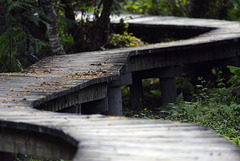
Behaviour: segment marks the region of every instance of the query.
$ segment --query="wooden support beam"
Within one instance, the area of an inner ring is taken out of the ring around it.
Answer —
[[[132,76],[132,85],[130,87],[130,93],[131,105],[132,109],[142,109],[143,107],[142,101],[143,99],[142,81],[142,79],[139,74],[133,73]]]
[[[162,105],[167,105],[169,103],[176,103],[177,97],[176,80],[176,76],[181,76],[182,74],[182,67],[178,66],[170,66],[172,67],[165,68],[161,70],[161,74],[159,75],[160,81],[161,91],[162,101]]]
[[[160,78],[161,93],[162,95],[162,105],[167,105],[169,103],[175,103],[177,98],[176,82],[176,78],[174,77],[170,78]]]
[[[121,86],[109,86],[108,89],[108,110],[107,114],[109,115],[116,116],[122,116],[122,99],[121,90]]]
[[[109,115],[116,116],[122,116],[122,101],[121,86],[125,85],[129,85],[132,84],[132,73],[122,73],[122,74],[119,78],[119,79],[113,81],[108,84],[107,94],[108,102],[108,110],[107,114]]]

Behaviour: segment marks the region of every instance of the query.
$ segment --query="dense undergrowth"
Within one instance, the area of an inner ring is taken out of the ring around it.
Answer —
[[[199,77],[199,84],[195,85],[195,91],[192,91],[192,97],[191,101],[184,101],[184,94],[182,93],[179,94],[176,104],[169,104],[166,106],[156,107],[154,108],[146,106],[141,110],[131,110],[125,107],[124,114],[127,117],[137,118],[156,119],[161,119],[184,122],[196,123],[202,126],[207,127],[212,129],[235,144],[240,146],[240,116],[239,93],[240,68],[229,66],[230,70],[234,75],[229,81],[225,80],[222,76],[223,73],[220,71],[216,72],[214,69],[215,74],[217,74],[217,82],[215,87],[209,87],[210,82],[205,80],[201,77]],[[152,92],[148,86],[150,90],[146,93],[149,95],[149,93],[161,93],[159,92]],[[143,83],[144,87],[147,85]],[[122,88],[125,90],[127,88]]]

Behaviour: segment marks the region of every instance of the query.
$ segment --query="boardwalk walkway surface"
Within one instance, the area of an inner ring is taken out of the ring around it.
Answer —
[[[174,67],[185,64],[224,59],[235,58],[239,57],[240,30],[239,23],[215,20],[192,19],[171,17],[133,16],[134,20],[128,20],[130,24],[137,27],[141,25],[146,27],[200,30],[207,32],[193,38],[167,43],[159,43],[138,47],[95,52],[91,52],[45,58],[21,73],[0,73],[0,151],[17,152],[42,156],[78,160],[99,160],[129,161],[138,160],[181,160],[240,161],[240,149],[230,143],[214,132],[198,125],[158,120],[131,119],[119,117],[96,115],[85,115],[49,112],[53,111],[63,111],[71,106],[77,114],[85,106],[96,108],[98,112],[116,115],[121,115],[121,98],[114,98],[113,93],[118,96],[121,85],[134,83],[133,76],[135,72],[158,70],[165,74],[159,76],[170,78],[168,71]]]

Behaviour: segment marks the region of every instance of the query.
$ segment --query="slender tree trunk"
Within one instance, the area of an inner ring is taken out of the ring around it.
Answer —
[[[48,23],[47,27],[48,33],[48,37],[50,45],[52,49],[53,54],[57,55],[61,55],[65,54],[65,51],[63,49],[62,45],[61,45],[59,36],[58,31],[57,17],[56,14],[53,4],[53,1],[49,0],[41,0],[39,1],[45,13],[47,23]]]

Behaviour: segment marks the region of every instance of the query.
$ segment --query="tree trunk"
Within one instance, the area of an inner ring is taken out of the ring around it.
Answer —
[[[45,12],[46,20],[48,24],[47,26],[48,34],[49,43],[52,49],[53,54],[56,55],[61,55],[65,54],[65,51],[63,49],[62,45],[61,45],[59,36],[58,31],[57,17],[56,14],[53,4],[54,3],[50,0],[39,0],[40,4]]]
[[[110,22],[110,18],[111,10],[113,2],[113,0],[102,0],[103,6],[103,10],[100,17],[97,20],[89,34],[89,39],[91,43],[89,45],[89,50],[96,50],[100,49],[100,47],[105,45],[107,43],[109,34]]]

